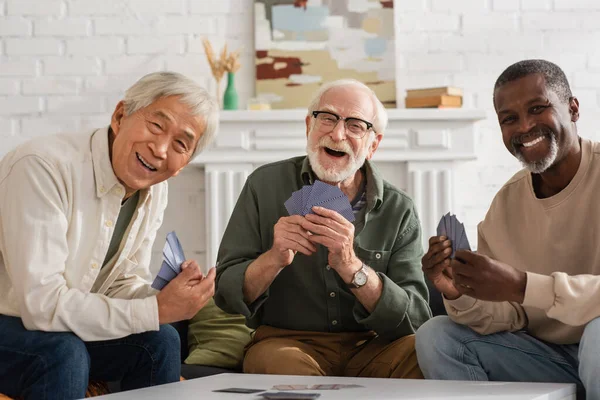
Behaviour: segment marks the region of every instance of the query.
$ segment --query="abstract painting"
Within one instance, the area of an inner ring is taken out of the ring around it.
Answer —
[[[345,78],[352,78],[360,81],[372,88],[386,107],[396,107],[395,72],[395,57],[393,0],[255,0],[256,97],[270,103],[273,109],[306,108],[313,93],[325,82]]]

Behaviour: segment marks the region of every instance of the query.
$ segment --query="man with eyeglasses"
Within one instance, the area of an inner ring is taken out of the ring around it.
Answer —
[[[369,377],[422,378],[414,348],[414,333],[430,316],[427,290],[420,267],[422,253],[420,223],[412,201],[406,194],[384,181],[370,160],[381,142],[387,122],[386,110],[371,89],[358,81],[342,80],[323,85],[310,105],[306,119],[307,137],[307,155],[262,166],[252,173],[241,193],[226,230],[218,254],[215,302],[224,310],[245,315],[249,326],[257,329],[245,355],[243,372],[270,374],[356,376]],[[356,219],[352,224],[335,211],[316,207],[307,216],[289,215],[283,205],[293,192],[317,179],[339,187],[350,200]]]

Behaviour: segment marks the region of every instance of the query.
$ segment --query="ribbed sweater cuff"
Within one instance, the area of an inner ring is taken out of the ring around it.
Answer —
[[[544,275],[527,272],[527,282],[523,304],[523,306],[536,308],[546,310],[553,306],[555,298],[554,287],[554,278],[551,276]]]

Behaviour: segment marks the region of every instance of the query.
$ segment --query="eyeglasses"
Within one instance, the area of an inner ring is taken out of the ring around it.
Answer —
[[[343,118],[333,113],[326,111],[313,111],[312,114],[316,121],[318,129],[323,132],[332,132],[340,121],[343,120],[345,125],[346,131],[349,136],[359,139],[363,137],[367,132],[369,130],[373,128],[373,124],[362,119],[351,117]]]

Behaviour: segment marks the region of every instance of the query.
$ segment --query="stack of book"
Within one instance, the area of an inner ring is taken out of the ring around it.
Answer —
[[[459,88],[446,86],[444,87],[440,87],[406,90],[407,94],[405,100],[405,104],[406,108],[458,108],[462,106],[463,91]]]

